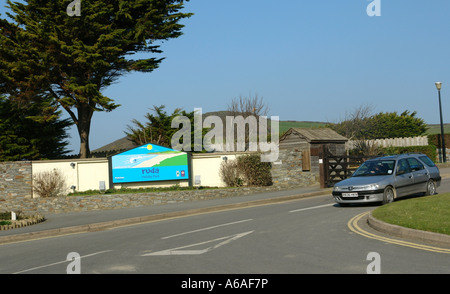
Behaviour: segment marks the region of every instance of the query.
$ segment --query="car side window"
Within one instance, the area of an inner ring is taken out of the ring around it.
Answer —
[[[410,173],[411,171],[410,167],[406,159],[401,159],[398,161],[397,168],[397,175],[401,175],[406,173]]]
[[[416,159],[414,158],[407,158],[408,162],[412,171],[416,171],[424,169],[424,165]]]
[[[420,160],[430,167],[434,167],[435,165],[435,163],[427,156],[423,156],[419,157]]]

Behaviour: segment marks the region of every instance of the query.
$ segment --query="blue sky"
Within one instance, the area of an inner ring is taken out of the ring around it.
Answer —
[[[439,124],[439,108],[435,81],[443,82],[442,94],[444,122],[450,122],[450,39],[448,33],[450,26],[450,0],[381,0],[381,16],[368,17],[366,10],[370,0],[190,0],[184,10],[195,14],[185,21],[184,35],[161,45],[165,59],[156,71],[146,74],[133,73],[123,77],[103,92],[122,106],[111,113],[94,113],[91,134],[91,150],[95,149],[122,137],[132,119],[144,120],[144,116],[153,105],[166,105],[168,113],[179,107],[191,112],[196,108],[202,108],[203,112],[225,110],[233,98],[258,94],[270,107],[269,115],[279,116],[281,120],[320,121],[338,122],[360,105],[371,105],[376,112],[415,110],[429,124]],[[79,142],[75,127],[71,131],[70,149],[78,152]],[[1,12],[6,1],[1,0]]]

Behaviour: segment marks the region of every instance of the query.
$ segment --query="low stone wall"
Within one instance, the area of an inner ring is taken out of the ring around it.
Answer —
[[[250,187],[232,188],[208,189],[177,191],[131,194],[109,194],[94,196],[72,196],[52,198],[32,198],[17,200],[14,198],[2,203],[0,210],[9,211],[19,211],[26,215],[42,214],[41,215],[57,213],[76,212],[96,210],[117,209],[131,207],[137,207],[194,201],[249,195],[253,193],[275,191],[286,189],[286,186],[274,186],[264,187]],[[296,185],[289,188],[300,187]]]
[[[280,151],[279,162],[272,165],[273,186],[265,187],[252,187],[207,189],[176,191],[152,193],[126,194],[109,194],[94,196],[73,196],[53,198],[32,198],[32,162],[10,162],[0,163],[0,212],[5,211],[21,212],[26,215],[73,212],[145,206],[201,200],[240,196],[258,192],[273,191],[302,187],[308,187],[318,183],[319,175],[316,171],[302,171],[302,155],[301,151],[294,149]]]
[[[9,221],[10,223],[11,224],[1,225],[0,226],[0,230],[8,230],[17,228],[21,228],[27,226],[36,224],[44,221],[45,220],[44,216],[38,215],[34,215],[26,219],[20,220]]]
[[[18,199],[31,198],[32,192],[32,163],[29,161],[18,161],[14,162],[0,162],[0,208],[2,205],[2,201],[5,201],[9,199]]]

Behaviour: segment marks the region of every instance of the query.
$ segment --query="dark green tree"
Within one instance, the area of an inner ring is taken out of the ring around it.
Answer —
[[[67,111],[77,127],[80,140],[80,157],[85,158],[90,156],[89,139],[92,115],[98,111],[111,111],[119,106],[111,99],[103,95],[102,91],[123,75],[132,71],[151,72],[156,69],[164,58],[155,58],[154,54],[163,52],[160,48],[162,42],[180,36],[183,25],[179,22],[192,14],[182,12],[184,0],[106,0],[102,1],[82,0],[79,16],[69,16],[67,9],[71,1],[63,0],[27,0],[20,2],[12,2],[8,0],[8,19],[0,19],[0,93],[6,94],[27,107],[31,103],[51,99]]]
[[[417,112],[410,112],[407,110],[399,115],[397,112],[389,112],[383,113],[383,112],[373,115],[370,119],[366,136],[367,139],[387,138],[412,137],[419,136],[424,134],[428,128],[427,125],[423,119],[417,117]]]
[[[165,110],[165,105],[160,106],[155,106],[151,109],[153,113],[147,113],[145,117],[147,121],[144,124],[136,119],[131,120],[135,127],[129,126],[128,127],[129,132],[125,132],[135,144],[140,145],[150,143],[171,148],[171,136],[178,130],[171,128],[171,121],[177,116],[182,115],[187,116],[193,119],[193,114],[189,114],[179,109],[175,109],[173,113],[170,116]]]
[[[68,151],[66,149],[68,142],[64,140],[67,138],[66,129],[72,124],[70,119],[60,119],[61,111],[57,111],[56,107],[49,102],[45,101],[34,103],[25,108],[19,106],[15,103],[4,97],[0,97],[0,161],[9,161],[47,159],[54,159],[66,154]]]
[[[176,120],[179,117],[184,117],[188,120],[191,127],[189,131],[190,139],[190,150],[196,150],[194,147],[195,142],[194,137],[194,117],[195,111],[187,112],[179,108],[175,109],[172,114],[168,114],[165,110],[165,105],[155,106],[151,109],[153,113],[147,113],[145,116],[146,122],[141,122],[136,119],[131,120],[134,126],[128,125],[128,132],[125,132],[132,141],[137,145],[141,145],[149,143],[167,147],[170,148],[175,148],[172,145],[172,136],[180,130],[177,128],[172,128],[172,122]],[[202,137],[208,129],[206,128],[202,130]]]
[[[397,112],[382,112],[372,115],[369,114],[369,109],[367,108],[360,107],[347,119],[335,124],[328,124],[328,126],[340,134],[352,140],[364,140],[377,139],[420,136],[424,134],[428,128],[427,125],[423,119],[417,117],[417,112],[411,112],[407,110],[399,115]]]

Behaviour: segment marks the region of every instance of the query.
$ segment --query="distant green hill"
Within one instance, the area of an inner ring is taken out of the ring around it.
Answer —
[[[288,129],[293,128],[307,128],[322,127],[326,125],[327,124],[326,122],[306,121],[298,121],[288,120],[286,121],[280,121],[279,126],[279,131],[280,135],[287,131]],[[203,114],[203,117],[206,117],[212,115],[218,116],[224,120],[225,116],[231,115],[229,111],[217,111],[215,112],[208,112]],[[269,120],[270,122],[270,118],[269,116]]]
[[[440,134],[441,132],[440,124],[429,124],[428,126],[429,128],[426,133],[426,135],[435,134]],[[444,124],[444,133],[449,134],[450,134],[450,124]]]
[[[326,122],[308,121],[298,121],[289,120],[285,121],[280,121],[279,126],[279,132],[280,136],[290,128],[308,128],[323,127],[327,124]],[[93,152],[97,152],[113,150],[130,149],[138,146],[134,145],[126,136],[102,147],[93,151]],[[425,135],[436,134],[440,134],[441,130],[439,124],[429,124],[428,126],[429,128],[425,134]],[[226,111],[219,111],[217,112],[209,112],[204,114],[203,113],[204,117],[211,115],[216,115],[222,118],[230,114]],[[444,131],[446,134],[450,134],[450,124],[444,124]]]
[[[323,122],[301,121],[280,121],[280,134],[282,134],[290,128],[307,128],[322,127],[326,126],[327,122]],[[441,132],[440,124],[430,124],[428,125],[429,129],[426,131],[425,135],[438,134],[442,133]],[[444,124],[444,133],[449,134],[450,134],[450,124]]]
[[[324,122],[300,121],[280,121],[280,134],[282,134],[290,128],[295,128],[293,127],[302,128],[306,128],[323,127],[328,123]],[[430,124],[428,125],[429,129],[426,131],[425,135],[438,134],[442,133],[441,132],[440,124]],[[450,134],[450,124],[444,124],[444,133],[449,134]]]
[[[294,121],[288,120],[290,121],[280,121],[279,126],[279,131],[280,135],[287,131],[288,129],[293,128],[310,128],[323,127],[328,123],[324,122],[320,122],[304,121]]]

